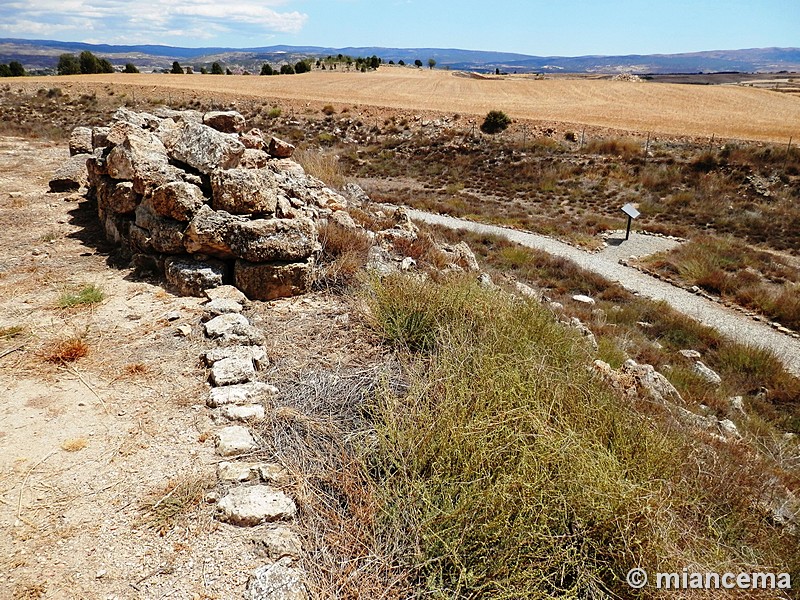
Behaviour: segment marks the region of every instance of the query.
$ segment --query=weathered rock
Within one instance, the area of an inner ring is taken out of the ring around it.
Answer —
[[[250,362],[253,367],[260,370],[269,366],[269,362],[266,351],[263,346],[231,346],[211,349],[205,353],[204,358],[207,365],[212,366],[217,362],[226,359],[236,359]]]
[[[273,158],[286,159],[291,158],[295,149],[293,145],[278,138],[272,137],[269,144],[268,152]]]
[[[269,559],[276,561],[286,557],[294,559],[298,559],[302,556],[303,548],[301,539],[294,531],[284,524],[277,523],[265,527],[260,533],[258,537],[253,539],[255,545],[258,552],[262,553]]]
[[[570,326],[580,332],[582,336],[586,339],[594,351],[598,351],[598,344],[595,337],[593,333],[581,320],[576,317],[572,317],[570,320]]]
[[[243,308],[242,304],[233,300],[222,298],[214,299],[203,306],[206,314],[212,317],[223,314],[234,313],[238,313],[242,312]]]
[[[313,258],[309,258],[307,261],[298,263],[262,263],[258,264],[240,260],[236,261],[234,269],[234,278],[237,287],[253,300],[269,300],[303,294],[310,290],[313,278],[314,266]]]
[[[215,388],[211,390],[206,404],[211,408],[229,405],[243,405],[259,399],[272,397],[278,394],[278,389],[274,386],[259,382],[250,382],[252,383]]]
[[[259,129],[252,129],[245,134],[240,135],[240,141],[242,142],[246,149],[265,150],[267,146],[262,133]]]
[[[106,166],[108,175],[115,179],[133,181],[135,192],[143,195],[156,188],[181,178],[181,171],[169,163],[163,144],[156,138],[146,139],[137,135],[127,135],[122,143],[113,147],[106,160]]]
[[[231,215],[224,211],[216,211],[204,204],[197,212],[185,232],[185,247],[191,253],[205,254],[222,258],[235,258],[228,241],[230,224],[244,219]]]
[[[240,133],[245,130],[246,123],[245,119],[238,111],[213,111],[206,113],[203,117],[203,124],[223,133]]]
[[[182,296],[202,297],[205,291],[222,284],[226,276],[227,267],[223,262],[212,260],[198,261],[180,257],[168,257],[165,262],[165,275],[168,282]]]
[[[88,127],[77,127],[72,130],[69,141],[69,147],[70,155],[73,156],[79,154],[92,154],[94,149],[92,141],[92,129]]]
[[[309,596],[303,580],[305,576],[304,571],[291,566],[291,559],[284,558],[277,562],[260,567],[253,572],[247,586],[245,600],[308,600]]]
[[[232,252],[236,257],[252,263],[261,263],[273,261],[298,261],[309,257],[318,247],[316,228],[311,220],[305,219],[264,219],[229,223],[227,239]]]
[[[206,297],[211,301],[218,300],[230,300],[238,303],[244,306],[247,302],[247,298],[242,292],[232,285],[226,285],[215,288],[206,291]]]
[[[245,149],[239,141],[208,126],[183,119],[178,122],[178,126],[168,137],[165,142],[170,157],[206,174],[210,174],[218,169],[227,169],[237,167]]]
[[[206,335],[211,338],[218,338],[224,343],[232,343],[254,345],[260,345],[264,343],[264,337],[257,329],[253,327],[243,315],[233,313],[221,315],[212,319],[205,324]]]
[[[154,129],[157,127],[160,120],[159,118],[149,113],[132,111],[125,107],[121,107],[112,115],[112,120],[114,121],[127,123],[141,129]]]
[[[384,277],[389,275],[398,271],[399,267],[394,262],[391,256],[387,250],[379,246],[371,246],[368,252],[368,256],[366,265],[366,269],[376,274],[380,277]]]
[[[184,243],[183,243],[185,224],[159,216],[154,212],[149,199],[145,199],[137,207],[135,211],[136,221],[136,226],[146,231],[149,239],[149,246],[156,252],[167,254],[180,254],[184,252]],[[148,248],[139,248],[143,251]]]
[[[595,300],[587,295],[578,295],[573,295],[572,298],[573,301],[589,305],[595,305]]]
[[[332,213],[329,219],[331,223],[335,224],[337,226],[347,230],[355,230],[359,228],[349,213],[342,210],[337,210]]]
[[[640,365],[630,359],[623,364],[621,371],[635,377],[638,386],[655,401],[662,403],[672,402],[678,404],[684,404],[683,400],[676,388],[660,373],[651,365]]]
[[[252,360],[232,357],[215,361],[211,369],[211,382],[216,386],[222,386],[245,383],[252,381],[255,376],[255,370]]]
[[[417,265],[417,263],[415,259],[411,257],[406,257],[401,260],[400,267],[401,271],[409,271],[415,269]]]
[[[99,176],[98,180],[95,185],[95,192],[97,199],[99,210],[118,214],[131,214],[135,211],[142,197],[135,193],[132,182],[124,181],[117,181],[105,176]]]
[[[185,222],[191,221],[193,217],[205,203],[205,199],[199,187],[182,181],[172,181],[153,190],[150,200],[153,211],[158,215]]]
[[[228,405],[222,408],[222,415],[231,420],[238,421],[262,421],[265,417],[265,411],[264,406],[257,404],[250,405]]]
[[[230,490],[226,496],[221,499],[217,506],[220,519],[231,524],[243,526],[254,526],[259,524],[292,518],[296,513],[296,506],[293,500],[284,493],[274,488],[264,485],[256,485],[245,487],[237,487]],[[239,429],[244,429],[243,427],[235,426]]]
[[[739,430],[735,423],[729,419],[723,419],[718,422],[719,429],[725,436],[730,437],[741,437]]]
[[[105,147],[113,147],[117,145],[122,144],[129,135],[133,135],[142,138],[147,138],[148,134],[141,128],[126,122],[114,122],[105,133]]]
[[[248,169],[260,169],[268,166],[271,158],[265,151],[256,149],[246,148],[240,161],[240,167]]]
[[[259,478],[258,469],[258,463],[238,462],[232,462],[224,461],[217,464],[217,475],[219,480],[226,482],[242,482],[252,480]]]
[[[274,173],[266,169],[255,170],[249,169],[234,168],[225,170],[216,170],[211,177],[211,182],[213,193],[212,205],[215,210],[224,210],[232,214],[254,214],[258,215],[274,213],[277,201],[277,186]]]
[[[87,160],[94,157],[90,154],[76,154],[64,162],[55,172],[49,183],[50,190],[53,192],[62,192],[75,191],[88,185]]]
[[[693,367],[693,371],[708,383],[715,386],[719,386],[722,380],[720,376],[701,361],[697,360]]]
[[[523,297],[533,299],[531,300],[541,301],[541,297],[542,295],[540,290],[537,290],[526,284],[522,282],[516,281],[514,284],[517,292]]]
[[[356,206],[362,206],[370,202],[370,198],[359,184],[349,183],[343,187],[343,192],[348,201]]]
[[[288,470],[276,463],[259,463],[257,467],[260,478],[264,482],[279,486],[283,486],[291,484],[293,479]]]
[[[679,351],[681,355],[687,358],[692,359],[701,359],[701,353],[695,350],[688,349],[684,349]]]
[[[443,249],[453,255],[453,262],[469,272],[478,272],[481,270],[475,255],[466,242],[462,241],[457,244],[451,246],[447,246]]]
[[[217,453],[222,456],[232,456],[252,451],[257,448],[257,443],[247,428],[242,426],[234,425],[222,429],[216,434],[215,443]]]
[[[110,131],[110,127],[98,127],[92,127],[92,149],[105,148],[108,144],[108,135]]]

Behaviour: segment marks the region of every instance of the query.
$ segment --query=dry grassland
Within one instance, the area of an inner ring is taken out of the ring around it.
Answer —
[[[149,96],[215,97],[224,100],[252,98],[367,105],[397,109],[481,115],[492,109],[503,110],[518,119],[562,122],[626,130],[683,136],[729,138],[779,142],[800,138],[800,98],[764,90],[732,86],[704,86],[581,79],[559,79],[537,80],[523,76],[498,79],[476,78],[457,72],[385,67],[372,74],[317,72],[296,76],[261,77],[257,76],[106,75],[26,78],[23,85],[34,91],[39,87],[56,85],[77,91],[83,86],[90,88],[111,84],[130,95],[135,87],[138,99]]]

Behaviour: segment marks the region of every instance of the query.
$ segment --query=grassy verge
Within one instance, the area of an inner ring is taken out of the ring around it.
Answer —
[[[487,290],[464,278],[434,282],[399,276],[374,284],[368,300],[375,329],[407,359],[410,386],[404,396],[385,394],[376,409],[379,450],[370,465],[381,499],[380,527],[407,549],[400,562],[417,597],[450,598],[513,598],[630,596],[623,576],[633,566],[672,571],[677,564],[703,566],[699,570],[748,570],[759,564],[800,575],[798,538],[774,526],[755,508],[764,489],[761,466],[734,453],[720,452],[698,440],[692,440],[659,407],[629,405],[598,382],[587,369],[588,350],[576,335],[556,323],[549,312],[537,304]]]
[[[800,270],[773,253],[756,250],[737,240],[703,235],[667,253],[659,253],[642,260],[643,265],[689,285],[695,285],[743,306],[754,310],[795,330],[800,330]]]

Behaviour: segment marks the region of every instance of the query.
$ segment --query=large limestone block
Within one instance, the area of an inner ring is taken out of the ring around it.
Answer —
[[[191,253],[200,253],[223,258],[233,258],[234,256],[229,244],[228,237],[229,226],[234,222],[243,220],[224,211],[216,211],[204,204],[197,212],[186,230],[185,239],[186,249]]]
[[[138,194],[145,194],[154,189],[169,182],[181,179],[182,171],[169,164],[165,148],[158,139],[153,136],[147,138],[132,134],[126,136],[123,142],[113,147],[106,160],[106,168],[109,176],[115,179],[133,181],[134,189]]]
[[[114,180],[106,176],[99,176],[95,188],[95,192],[99,210],[116,214],[133,214],[141,199],[139,195],[134,192],[132,182]]]
[[[214,260],[199,261],[181,257],[168,257],[165,262],[165,275],[168,282],[181,296],[203,297],[205,290],[222,285],[226,275],[227,267],[223,262]]]
[[[225,133],[240,133],[245,130],[246,120],[238,111],[213,111],[205,114],[203,118],[203,123],[208,126],[218,131]]]
[[[298,295],[309,291],[313,280],[314,266],[313,257],[304,262],[284,263],[265,263],[257,264],[237,259],[234,270],[235,285],[252,300],[270,300]]]
[[[54,192],[61,192],[74,191],[88,185],[87,160],[94,157],[90,154],[76,154],[64,162],[55,172],[49,183],[50,190]]]
[[[205,203],[205,199],[200,188],[195,185],[181,181],[174,181],[154,189],[150,200],[153,211],[158,215],[185,222],[191,221],[194,215]]]
[[[237,167],[245,149],[243,144],[233,137],[222,133],[208,126],[183,119],[179,122],[177,127],[165,137],[166,146],[170,157],[206,174],[210,174],[219,169],[228,169]]]
[[[69,141],[69,145],[70,155],[73,156],[77,154],[92,154],[93,150],[92,137],[92,129],[88,127],[77,127],[72,130]]]
[[[212,174],[211,183],[213,194],[213,208],[217,210],[224,210],[233,214],[265,214],[274,213],[277,201],[277,186],[274,173],[269,170],[237,169],[217,170]]]
[[[299,218],[297,219],[263,219],[231,223],[228,228],[227,240],[232,253],[238,258],[255,263],[275,261],[298,261],[309,257],[317,248],[318,243],[316,227],[310,219]]]
[[[149,199],[145,199],[135,210],[136,218],[135,222],[136,226],[146,231],[148,235],[152,249],[157,252],[167,254],[184,254],[184,231],[186,227],[185,223],[158,216],[153,210]]]
[[[250,431],[245,426],[230,426],[220,430],[216,435],[215,442],[217,453],[222,456],[232,456],[256,450],[258,446]]]

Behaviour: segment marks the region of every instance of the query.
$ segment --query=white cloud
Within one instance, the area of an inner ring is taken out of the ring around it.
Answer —
[[[13,0],[0,3],[0,32],[11,37],[70,35],[71,39],[86,39],[85,32],[94,31],[93,38],[134,43],[151,42],[155,43],[180,42],[191,44],[193,40],[208,40],[242,31],[250,38],[264,38],[276,33],[299,33],[308,20],[308,14],[287,8],[288,0],[236,0],[235,4],[216,0],[38,0],[34,3]]]

